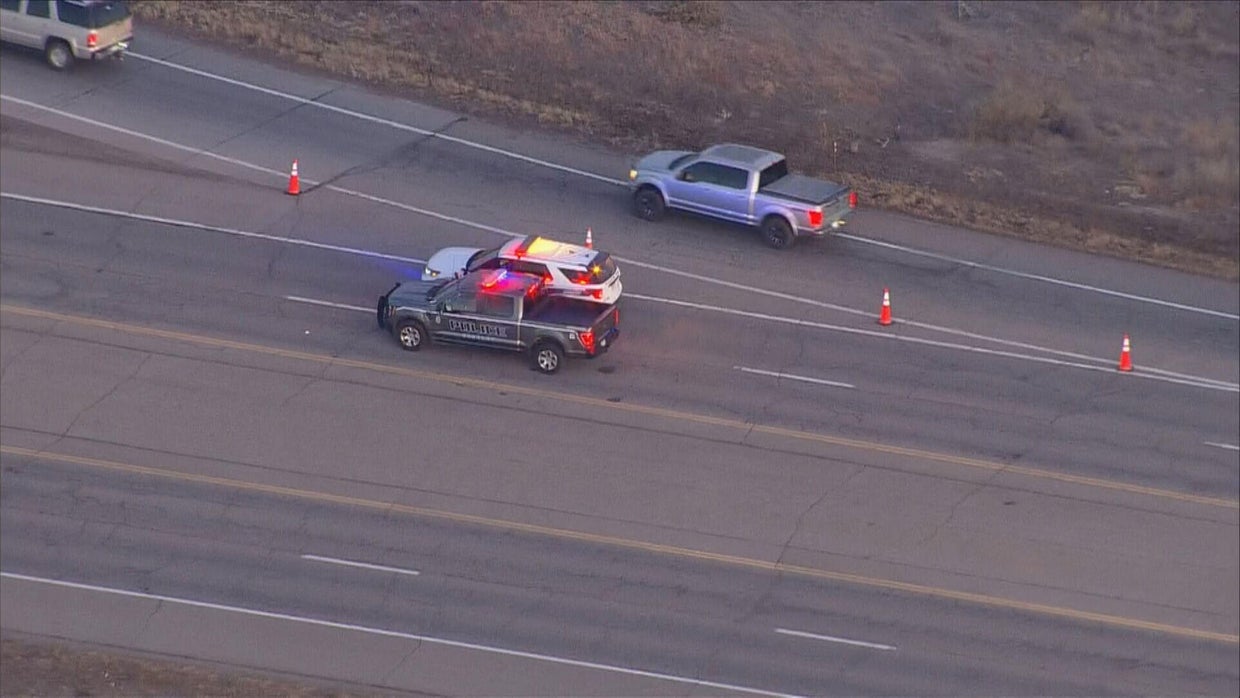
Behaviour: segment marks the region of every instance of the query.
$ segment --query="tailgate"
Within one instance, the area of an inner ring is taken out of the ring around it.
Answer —
[[[841,192],[835,200],[823,206],[824,222],[828,224],[845,219],[855,210],[852,199],[852,192],[848,187],[843,187]]]
[[[99,38],[97,48],[100,49],[109,47],[119,42],[131,40],[133,35],[132,28],[132,18],[127,16],[124,20],[101,27],[96,30]]]
[[[599,341],[606,339],[618,332],[618,322],[619,312],[618,305],[613,305],[608,307],[600,313],[593,323],[592,328],[594,336]]]
[[[86,6],[88,28],[96,32],[98,39],[95,50],[108,48],[119,42],[131,40],[133,35],[133,21],[131,12],[125,0],[114,0],[110,2],[94,3]]]

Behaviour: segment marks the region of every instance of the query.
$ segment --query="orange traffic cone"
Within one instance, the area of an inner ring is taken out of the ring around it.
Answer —
[[[586,248],[592,249],[593,245],[592,236],[592,230],[589,228],[587,228],[587,232],[585,244]]]
[[[300,191],[298,168],[298,161],[295,159],[292,164],[290,176],[287,191],[287,195],[299,195]]]
[[[1131,350],[1129,336],[1124,333],[1122,348],[1118,367],[1118,371],[1131,372],[1133,369],[1130,352]]]
[[[889,292],[887,288],[884,288],[883,294],[882,305],[878,324],[885,326],[892,324],[891,305]]]

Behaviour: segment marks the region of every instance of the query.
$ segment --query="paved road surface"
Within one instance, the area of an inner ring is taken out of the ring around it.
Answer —
[[[1031,693],[1236,692],[1237,581],[1238,306],[1236,285],[985,237],[867,211],[855,217],[851,236],[775,253],[742,230],[679,217],[652,227],[630,217],[618,185],[321,108],[140,59],[52,76],[30,55],[4,50],[0,153],[0,322],[3,572],[165,597],[166,601],[6,577],[0,592],[7,627],[387,686],[466,693],[650,693],[737,689],[798,693]],[[442,347],[407,356],[373,326],[373,299],[444,244],[497,245],[506,232],[576,234],[587,225],[624,267],[623,335],[614,352],[545,379],[515,357]],[[428,130],[455,116],[151,36],[144,54]],[[623,175],[626,157],[463,120],[449,134],[607,177]],[[248,614],[237,608],[393,631],[423,638],[414,660],[401,663],[417,640]],[[892,287],[899,324],[883,330],[874,323],[882,287]],[[302,559],[307,554],[420,570],[417,576]],[[1119,336],[1134,337],[1137,374],[1115,373]],[[299,157],[305,195],[283,197],[281,171]],[[877,240],[989,265],[985,270],[871,243]],[[883,649],[776,632],[777,628],[892,647]],[[172,597],[230,608],[177,605]]]

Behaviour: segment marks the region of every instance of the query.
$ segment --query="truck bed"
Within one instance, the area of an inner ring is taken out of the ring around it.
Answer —
[[[527,309],[524,320],[528,322],[539,322],[585,329],[593,327],[597,320],[614,307],[557,295],[548,295],[538,300],[533,307]]]
[[[795,174],[789,174],[760,189],[759,193],[772,195],[789,199],[815,206],[830,203],[848,190],[846,186],[832,182]]]

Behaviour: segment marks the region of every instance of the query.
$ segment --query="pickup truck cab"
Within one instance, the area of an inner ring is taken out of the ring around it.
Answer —
[[[784,156],[778,153],[738,144],[719,144],[700,151],[657,151],[640,159],[629,172],[635,215],[649,221],[660,220],[668,207],[757,227],[765,243],[776,249],[788,248],[800,237],[821,237],[843,225],[856,206],[856,194],[844,185],[790,173]]]
[[[561,295],[545,293],[543,277],[500,269],[473,271],[458,279],[431,281],[408,281],[397,284],[377,301],[378,326],[392,333],[402,348],[416,352],[433,341],[482,346],[528,353],[534,368],[546,374],[556,373],[567,356],[593,358],[609,350],[618,337],[618,308]]]

